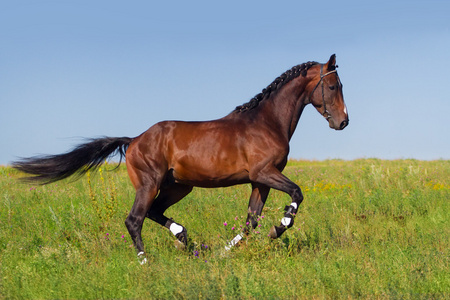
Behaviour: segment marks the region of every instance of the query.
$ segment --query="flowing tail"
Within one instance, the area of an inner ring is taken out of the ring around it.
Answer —
[[[63,154],[31,157],[22,159],[12,163],[12,167],[19,170],[32,175],[21,179],[22,181],[46,184],[61,180],[75,174],[81,176],[91,169],[99,167],[107,158],[113,154],[120,154],[120,162],[125,155],[129,144],[132,142],[133,138],[123,137],[119,138],[103,137],[104,138],[92,139],[87,143],[79,145],[69,152]]]

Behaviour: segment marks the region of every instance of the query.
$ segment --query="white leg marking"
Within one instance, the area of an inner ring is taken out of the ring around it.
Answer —
[[[182,232],[183,230],[183,226],[179,225],[174,222],[170,226],[170,230],[174,235],[178,235],[177,234]]]
[[[138,258],[140,261],[139,260],[140,265],[143,265],[147,263],[147,259],[144,255],[146,254],[142,251],[137,254]],[[142,255],[143,257],[143,258],[141,257]]]
[[[284,226],[288,226],[291,222],[292,218],[284,217],[283,217],[281,221],[281,222]]]
[[[293,208],[296,209],[297,211],[298,207],[297,203],[293,202],[289,205],[291,206],[295,207]]]
[[[227,250],[227,251],[231,249],[231,247],[235,246],[243,237],[242,234],[238,234],[233,240],[229,242],[227,246],[225,246],[225,250]]]

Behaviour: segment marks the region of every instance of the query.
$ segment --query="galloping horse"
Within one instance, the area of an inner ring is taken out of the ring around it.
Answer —
[[[292,197],[292,203],[286,207],[280,225],[272,227],[269,234],[273,239],[280,237],[286,229],[293,226],[294,217],[303,198],[300,187],[281,173],[286,165],[289,151],[289,143],[305,106],[311,103],[327,121],[331,129],[343,130],[349,123],[348,113],[343,99],[342,86],[336,70],[336,58],[334,53],[327,63],[308,62],[295,66],[281,75],[247,103],[239,106],[228,115],[218,120],[199,122],[165,121],[155,124],[136,138],[99,138],[78,146],[70,152],[63,154],[26,158],[13,163],[13,167],[31,175],[24,179],[45,184],[57,181],[75,174],[81,175],[103,163],[112,153],[119,152],[121,160],[125,155],[128,173],[136,192],[135,201],[125,223],[139,256],[145,258],[141,230],[146,217],[169,229],[181,245],[187,244],[187,231],[183,226],[165,216],[164,212],[191,192],[194,186],[209,188],[251,183],[252,191],[248,206],[247,227],[228,244],[228,248],[236,244],[246,234],[257,226],[257,218],[261,213],[271,187],[284,192]]]

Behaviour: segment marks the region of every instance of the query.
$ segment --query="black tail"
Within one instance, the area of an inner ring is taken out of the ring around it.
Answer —
[[[117,138],[104,137],[104,138],[93,139],[89,142],[78,146],[71,151],[63,154],[33,157],[29,158],[25,158],[16,162],[13,162],[12,167],[16,169],[32,175],[21,179],[24,181],[29,182],[34,182],[42,184],[48,184],[68,177],[74,174],[81,176],[89,170],[97,168],[110,156],[117,153],[120,155],[120,161],[125,155],[126,149],[133,139],[125,137]]]

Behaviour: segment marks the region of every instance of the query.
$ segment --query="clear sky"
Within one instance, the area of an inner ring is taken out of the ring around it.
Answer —
[[[450,0],[404,1],[244,1],[83,1],[41,0],[27,1],[16,0],[0,2],[0,164],[8,164],[16,158],[40,154],[55,154],[67,151],[84,137],[115,136],[137,136],[159,120],[208,120],[222,117],[258,93],[282,73],[293,66],[311,60],[325,62],[336,52],[339,75],[344,85],[344,96],[350,116],[350,126],[340,132],[329,129],[325,120],[310,105],[305,109],[291,144],[291,159],[322,159],[333,158],[350,159],[374,157],[385,159],[411,158],[422,159],[450,159]]]

